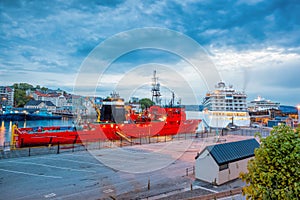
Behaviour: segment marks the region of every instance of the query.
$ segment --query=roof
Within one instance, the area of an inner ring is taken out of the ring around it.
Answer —
[[[234,142],[220,144],[208,146],[203,150],[200,154],[206,150],[208,150],[210,154],[216,162],[219,166],[220,165],[240,160],[254,156],[254,150],[260,146],[256,139],[247,139],[249,140],[245,140]]]
[[[31,101],[27,102],[25,106],[36,106],[42,103],[42,102],[46,104],[46,106],[55,106],[51,101],[47,101],[35,100],[29,100]]]
[[[282,113],[291,114],[295,113],[296,114],[298,112],[297,107],[293,106],[289,106],[281,105],[279,108],[280,111],[281,109]]]

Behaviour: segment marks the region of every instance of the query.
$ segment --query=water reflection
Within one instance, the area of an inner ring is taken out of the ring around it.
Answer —
[[[4,121],[1,122],[0,133],[0,145],[4,144],[5,139],[4,135],[5,137],[5,131],[6,129],[4,125]]]

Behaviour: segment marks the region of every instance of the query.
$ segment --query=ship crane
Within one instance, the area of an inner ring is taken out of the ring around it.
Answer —
[[[89,97],[85,98],[88,99],[92,105],[92,106],[95,110],[97,114],[97,118],[96,122],[101,122],[101,109],[100,111],[101,107],[100,105],[100,108],[95,104],[93,100],[92,101]]]

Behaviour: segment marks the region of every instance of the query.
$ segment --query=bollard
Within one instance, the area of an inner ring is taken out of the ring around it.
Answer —
[[[188,168],[186,168],[186,176],[188,176]]]
[[[195,166],[193,166],[193,175],[195,175]]]
[[[140,139],[140,145],[142,145],[141,136],[139,137]]]
[[[148,179],[148,190],[150,190],[150,179]]]
[[[191,182],[190,187],[191,192],[193,190],[193,186]]]
[[[58,141],[57,148],[57,154],[61,153],[60,152],[60,143]]]
[[[28,155],[30,158],[31,154],[31,148],[29,148],[29,152],[27,153],[29,153]]]

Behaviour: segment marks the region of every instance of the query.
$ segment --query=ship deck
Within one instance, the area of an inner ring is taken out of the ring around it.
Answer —
[[[220,138],[212,137],[191,139],[139,145],[94,150],[42,155],[4,159],[0,159],[0,199],[110,199],[127,199],[146,198],[150,197],[153,199],[189,189],[194,180],[191,169],[194,165],[197,152],[202,150],[205,146],[219,142],[228,142],[246,139],[253,136],[226,135]],[[150,156],[162,158],[155,161],[157,169],[153,169]],[[202,188],[203,194],[212,193],[211,189]],[[146,152],[151,154],[138,154],[138,156],[134,156],[136,152],[142,153]],[[145,155],[149,158],[141,158],[140,155]],[[182,148],[183,144],[187,144],[187,148]]]

